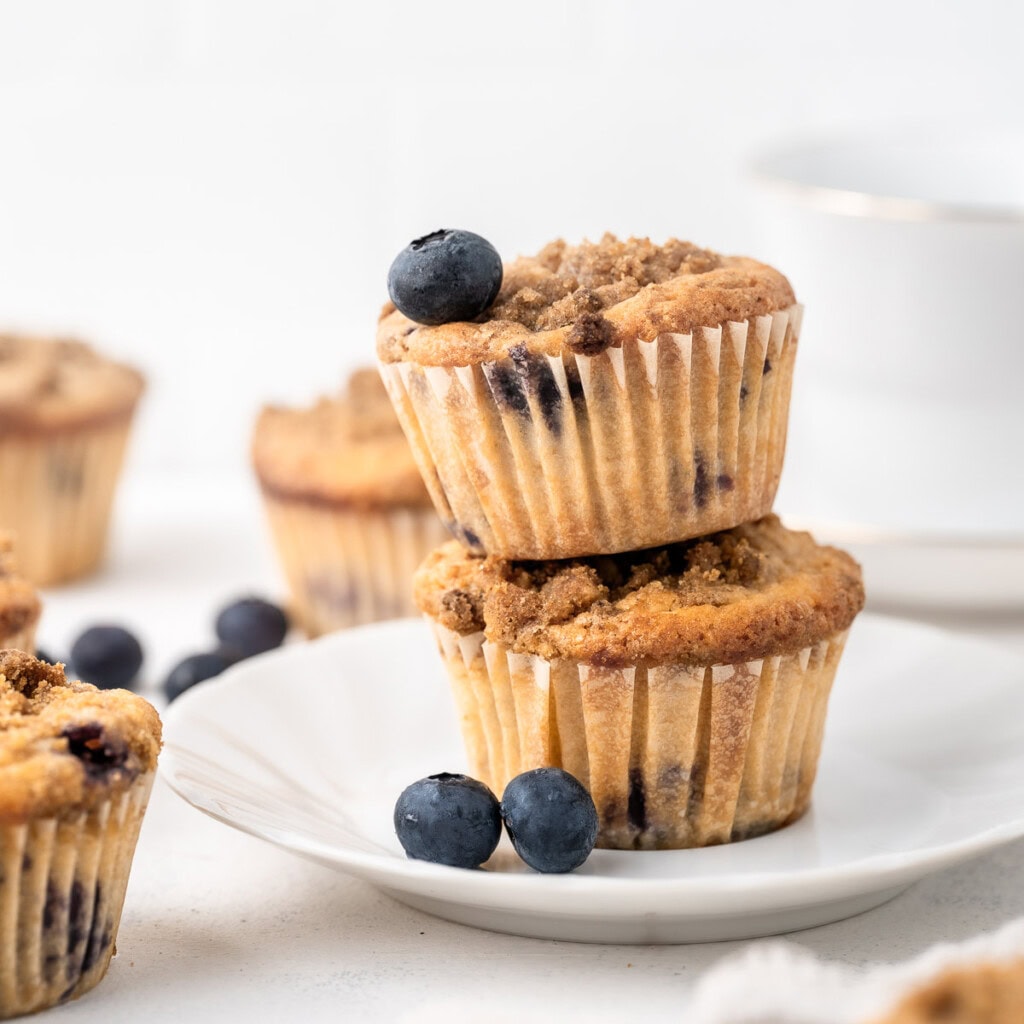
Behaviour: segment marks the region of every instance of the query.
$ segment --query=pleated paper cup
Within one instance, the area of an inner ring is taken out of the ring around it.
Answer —
[[[451,538],[432,508],[358,509],[328,502],[288,498],[264,491],[264,503],[273,538],[289,586],[293,617],[310,637],[361,624],[418,614],[412,599],[412,575],[429,551]]]
[[[74,998],[92,989],[104,976],[113,952],[134,851],[153,780],[152,771],[138,777],[129,788],[91,810],[63,816],[0,826],[0,1017],[7,1018],[36,1011]]]
[[[795,653],[728,665],[607,668],[516,653],[477,634],[462,636],[431,620],[451,682],[472,775],[500,794],[508,781],[520,772],[543,766],[561,767],[579,779],[592,794],[600,820],[599,846],[617,849],[676,849],[737,841],[769,832],[799,818],[808,808],[820,753],[829,693],[846,637],[845,631]]]
[[[382,363],[382,375],[439,515],[469,548],[512,559],[556,559],[642,549],[701,536],[759,518],[771,510],[784,458],[791,381],[802,310],[797,304],[784,311],[686,334],[664,334],[649,342],[635,341],[594,355],[531,356],[523,350],[497,362],[451,368],[422,366],[408,362]]]
[[[19,566],[27,578],[37,585],[51,585],[86,575],[97,567],[104,554],[111,511],[131,426],[131,413],[100,425],[64,430],[13,432],[0,437],[0,527],[15,535]]]

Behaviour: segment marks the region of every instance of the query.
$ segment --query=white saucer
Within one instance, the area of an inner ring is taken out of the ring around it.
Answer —
[[[848,550],[862,565],[870,607],[877,610],[938,612],[949,611],[1024,613],[1024,533],[995,533],[980,531],[929,531],[849,523],[782,513],[782,518],[788,528],[808,530],[819,543],[832,544]]]
[[[184,799],[229,825],[371,882],[411,906],[461,923],[528,936],[584,941],[640,943],[704,941],[750,937],[815,926],[871,909],[932,872],[1024,834],[1024,663],[1011,653],[909,623],[863,616],[855,623],[837,680],[813,808],[804,819],[780,832],[745,842],[705,849],[646,853],[598,851],[573,875],[540,876],[522,868],[509,849],[499,848],[490,871],[470,871],[407,860],[391,830],[393,802],[407,783],[436,771],[461,769],[464,761],[448,690],[427,628],[416,620],[349,630],[252,659],[185,694],[167,712],[162,774]]]

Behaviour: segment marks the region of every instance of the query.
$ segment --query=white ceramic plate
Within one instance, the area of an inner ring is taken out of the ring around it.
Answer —
[[[833,521],[826,519],[783,514],[784,523],[790,528],[809,530],[820,543],[839,545],[850,552],[862,565],[871,608],[889,611],[926,612],[966,611],[976,616],[979,612],[1024,613],[1024,533],[987,533],[980,531],[947,532],[890,528]]]
[[[830,922],[877,906],[927,874],[1024,835],[1024,663],[1009,652],[906,623],[864,616],[855,623],[837,681],[813,808],[801,821],[777,833],[733,845],[695,850],[656,852],[595,851],[583,867],[570,875],[540,876],[520,867],[510,850],[499,848],[490,870],[470,871],[407,860],[391,830],[393,802],[405,784],[431,773],[465,765],[450,698],[427,628],[417,621],[404,621],[343,632],[252,659],[186,694],[168,710],[162,773],[176,791],[201,810],[226,823],[312,859],[368,880],[407,904],[458,922],[528,936],[588,941],[646,943],[720,940],[782,932]]]

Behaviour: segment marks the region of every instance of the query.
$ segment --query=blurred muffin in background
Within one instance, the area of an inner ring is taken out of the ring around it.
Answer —
[[[356,370],[339,397],[321,399],[309,408],[265,407],[255,425],[252,455],[274,540],[290,588],[294,620],[311,636],[357,624],[417,614],[411,592],[412,574],[429,551],[450,536],[438,518],[376,369]]]
[[[17,649],[32,655],[35,651],[35,631],[41,612],[41,603],[32,585],[20,576],[13,550],[13,544],[9,536],[0,533],[0,649]]]
[[[144,378],[135,369],[104,358],[87,345],[77,341],[17,335],[0,335],[0,528],[13,533],[20,567],[37,586],[69,581],[94,570],[102,559],[106,544],[110,514],[135,409],[144,388]]]

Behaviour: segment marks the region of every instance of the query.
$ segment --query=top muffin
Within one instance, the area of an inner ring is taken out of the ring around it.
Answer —
[[[747,257],[724,256],[674,238],[659,246],[645,238],[621,240],[608,233],[599,242],[570,245],[560,239],[549,244],[535,256],[519,258],[505,266],[502,286],[494,303],[475,323],[449,323],[434,327],[419,325],[388,304],[382,314],[377,334],[378,355],[384,363],[408,361],[427,366],[461,366],[501,359],[517,346],[525,346],[525,353],[555,355],[566,352],[591,356],[631,339],[652,340],[662,333],[688,333],[699,327],[713,326],[787,309],[796,302],[787,278],[769,266]]]
[[[357,370],[350,378],[343,393],[335,398],[323,398],[311,407],[298,409],[273,406],[263,408],[257,421],[252,444],[253,463],[264,492],[282,497],[368,509],[394,507],[430,507],[429,496],[376,369]]]
[[[754,520],[770,512],[783,465],[791,384],[802,312],[784,275],[752,258],[728,257],[674,239],[658,247],[646,239],[619,240],[608,234],[597,243],[552,243],[537,255],[508,264],[494,300],[476,320],[418,324],[393,307],[385,307],[378,327],[378,349],[382,375],[440,518],[468,549],[513,559],[553,559],[636,550],[686,540]],[[418,252],[427,253],[420,300],[404,306],[412,312],[444,306],[450,290],[478,269],[449,239],[466,232],[437,232],[411,244],[399,257],[402,266]]]
[[[126,690],[100,690],[90,684],[66,679],[61,665],[51,665],[22,652],[7,650],[0,651],[0,823],[19,823],[35,818],[73,814],[94,807],[127,788],[142,774],[154,770],[161,743],[161,724],[155,709],[145,700]]]
[[[0,430],[8,433],[72,430],[105,424],[131,415],[144,387],[144,379],[137,370],[105,358],[84,343],[74,340],[5,334],[0,336]]]

